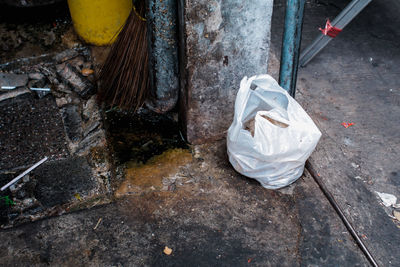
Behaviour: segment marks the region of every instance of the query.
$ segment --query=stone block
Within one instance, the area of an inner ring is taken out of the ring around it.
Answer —
[[[87,79],[75,68],[70,64],[69,63],[65,64],[63,63],[59,65],[57,65],[57,71],[63,81],[70,85],[73,90],[81,97],[85,99],[89,99],[88,98],[95,93],[95,86]]]
[[[180,63],[181,84],[180,115],[183,130],[186,134],[188,142],[196,144],[223,138],[233,118],[235,96],[238,90],[240,81],[243,77],[266,73],[269,49],[270,31],[273,1],[267,0],[242,1],[238,0],[227,1],[217,0],[210,1],[202,0],[179,0],[180,41],[181,40]]]
[[[0,73],[0,87],[5,86],[21,87],[26,85],[28,82],[28,75],[24,74],[4,73]]]

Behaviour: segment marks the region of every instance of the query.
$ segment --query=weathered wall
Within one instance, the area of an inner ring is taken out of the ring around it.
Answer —
[[[273,0],[232,0],[228,1],[218,0],[179,0],[179,8],[181,49],[180,55],[181,91],[180,108],[181,120],[189,142],[198,143],[214,140],[224,137],[227,129],[232,121],[234,102],[240,81],[245,76],[251,76],[257,74],[266,73],[270,38],[270,26],[273,4]]]

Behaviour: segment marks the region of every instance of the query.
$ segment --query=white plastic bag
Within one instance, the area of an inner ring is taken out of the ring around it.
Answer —
[[[264,188],[277,189],[291,184],[301,176],[304,170],[305,162],[315,148],[321,136],[320,132],[312,120],[299,104],[269,75],[260,75],[249,78],[243,78],[236,98],[234,120],[228,131],[227,146],[230,164],[241,174],[259,181]],[[251,134],[254,129],[254,138]]]

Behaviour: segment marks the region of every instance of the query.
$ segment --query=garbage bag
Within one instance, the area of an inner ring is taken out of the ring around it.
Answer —
[[[299,104],[269,75],[258,75],[250,78],[244,77],[240,84],[240,88],[236,96],[234,118],[227,135],[227,150],[230,162],[236,171],[248,177],[253,178],[260,182],[263,187],[271,189],[277,189],[291,184],[301,176],[304,170],[305,162],[315,148],[322,134],[312,120]]]

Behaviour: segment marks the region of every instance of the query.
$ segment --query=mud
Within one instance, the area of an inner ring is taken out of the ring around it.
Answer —
[[[188,150],[180,149],[169,149],[161,154],[153,157],[145,164],[140,164],[136,166],[136,161],[128,162],[125,172],[125,180],[114,194],[118,197],[128,194],[138,194],[149,191],[172,190],[174,188],[168,180],[169,179],[174,179],[180,167],[181,167],[192,161],[192,155]],[[163,188],[163,181],[166,186],[167,187]]]

